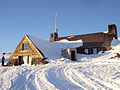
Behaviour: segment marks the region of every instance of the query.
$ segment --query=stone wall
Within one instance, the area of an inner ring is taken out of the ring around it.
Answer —
[[[111,42],[113,39],[113,38],[117,39],[117,28],[115,24],[111,24],[113,25],[108,25],[108,32],[104,33],[103,32],[95,33],[88,34],[78,35],[72,36],[60,37],[55,40],[55,41],[59,41],[65,39],[69,41],[73,41],[82,40],[83,42],[83,46],[77,47],[78,51],[82,53],[85,53],[81,51],[84,51],[85,48],[89,48],[91,53],[92,53],[91,49],[96,48],[97,48],[98,52],[102,50],[103,51],[110,50],[111,48]]]

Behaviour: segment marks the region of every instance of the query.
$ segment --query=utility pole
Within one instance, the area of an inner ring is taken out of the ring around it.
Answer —
[[[55,20],[55,32],[58,33],[58,16],[56,11]]]

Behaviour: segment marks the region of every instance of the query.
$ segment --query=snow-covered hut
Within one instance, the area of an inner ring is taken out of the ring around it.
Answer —
[[[9,59],[9,64],[15,65],[28,64],[38,64],[42,62],[43,60],[48,59],[55,59],[62,58],[61,53],[62,50],[64,49],[71,48],[75,48],[79,46],[81,46],[82,43],[81,42],[77,43],[79,42],[75,43],[67,43],[55,42],[51,42],[39,39],[35,37],[29,35],[25,35],[21,41],[18,45],[14,52],[11,55]]]

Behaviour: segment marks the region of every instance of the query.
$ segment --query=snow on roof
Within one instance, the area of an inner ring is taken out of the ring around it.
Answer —
[[[70,41],[66,39],[62,39],[62,40],[56,42],[60,42],[69,43],[78,43],[76,42],[80,43],[83,43],[81,39],[79,40],[74,41]]]
[[[51,42],[39,39],[35,37],[28,35],[27,34],[28,37],[39,50],[43,53],[46,58],[51,59],[55,59],[63,57],[61,55],[61,51],[62,49],[71,48],[75,48],[82,45],[82,43],[81,42],[71,43],[65,43],[55,42]]]
[[[104,31],[103,33],[108,33],[108,31]]]

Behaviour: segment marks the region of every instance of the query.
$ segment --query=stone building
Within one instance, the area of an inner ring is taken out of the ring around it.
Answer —
[[[73,41],[82,40],[83,42],[83,46],[76,47],[77,51],[77,53],[84,54],[94,54],[100,52],[98,51],[103,51],[103,52],[107,50],[110,50],[111,48],[111,42],[113,39],[113,38],[117,39],[117,26],[114,24],[110,24],[112,25],[108,25],[108,30],[107,32],[103,32],[93,33],[80,35],[70,36],[62,37],[58,37],[58,33],[54,32],[56,33],[51,33],[50,36],[50,41],[57,42],[55,41],[60,41],[65,39],[69,41]]]

